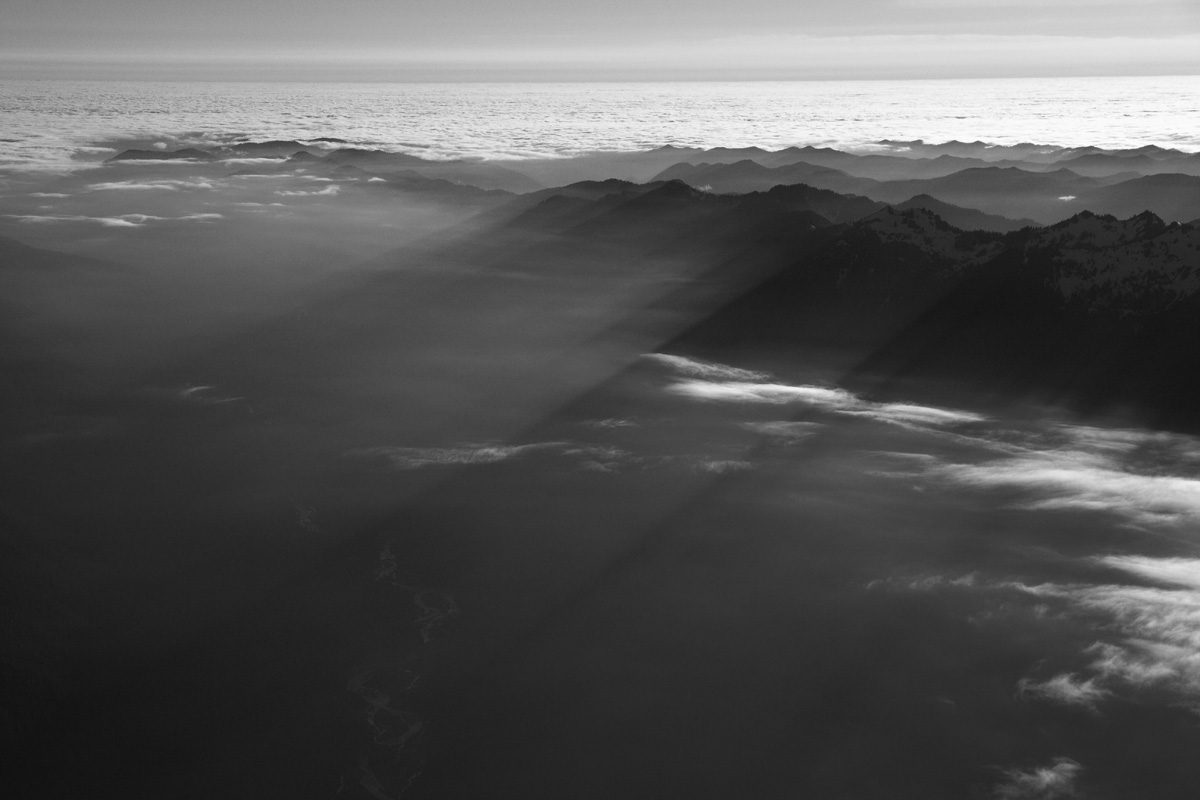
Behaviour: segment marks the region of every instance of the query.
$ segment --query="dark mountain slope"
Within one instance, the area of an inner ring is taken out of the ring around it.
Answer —
[[[1200,376],[1194,368],[1200,342],[1200,231],[1182,226],[1167,227],[1151,216],[1119,222],[1109,217],[1070,220],[1053,233],[1016,238],[988,267],[974,272],[940,302],[930,307],[918,320],[865,359],[856,372],[856,380],[883,392],[901,391],[927,380],[951,381],[996,393],[1000,397],[1026,397],[1070,405],[1086,412],[1124,411],[1152,424],[1189,429],[1200,427]],[[1089,246],[1080,234],[1094,232],[1095,223],[1109,227],[1117,242]]]
[[[803,359],[817,352],[848,369],[845,382],[854,389],[891,397],[921,395],[934,386],[1007,402],[1029,399],[1065,404],[1087,412],[1131,411],[1145,422],[1200,429],[1200,377],[1193,366],[1200,343],[1200,228],[1167,224],[1149,213],[1123,220],[1086,213],[1049,228],[1026,229],[1005,235],[961,233],[927,212],[888,210],[837,232],[824,246],[733,302],[676,340],[675,346],[738,362],[762,357]]]
[[[986,260],[1000,249],[1001,237],[991,233],[964,234],[924,209],[897,210],[887,207],[858,222],[832,231],[819,248],[732,302],[682,336],[677,345],[725,355],[730,352],[768,354],[769,359],[784,358],[804,347],[840,352],[847,365],[900,331],[961,281],[965,270]]]
[[[1002,216],[990,214],[944,202],[928,195],[919,195],[900,203],[893,204],[894,208],[901,211],[917,208],[924,209],[933,213],[953,226],[965,231],[980,230],[996,232],[1010,232],[1026,227],[1039,225],[1035,221],[1028,219],[1011,219]]]

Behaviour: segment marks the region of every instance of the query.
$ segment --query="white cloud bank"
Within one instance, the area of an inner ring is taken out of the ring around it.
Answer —
[[[806,406],[818,410],[910,427],[927,428],[985,421],[986,417],[971,412],[905,403],[877,403],[864,400],[841,388],[810,385],[795,385],[771,382],[768,374],[677,356],[650,354],[643,357],[665,366],[672,372],[689,377],[677,379],[665,388],[668,393],[702,401],[732,403]]]
[[[215,184],[209,181],[203,180],[169,179],[161,179],[157,180],[141,181],[130,180],[90,184],[85,188],[89,191],[176,191],[192,189],[211,190],[216,188]]]
[[[48,224],[77,222],[97,224],[106,227],[130,228],[143,227],[147,222],[158,221],[189,221],[210,222],[224,218],[221,213],[201,213],[185,215],[177,217],[167,217],[135,213],[111,217],[96,217],[81,215],[1,215],[26,224]]]
[[[1119,693],[1153,693],[1162,700],[1200,713],[1200,559],[1164,558],[1130,555],[1110,555],[1093,558],[1093,564],[1127,573],[1128,582],[1096,583],[1028,583],[1017,580],[985,580],[973,574],[955,580],[935,575],[902,580],[876,581],[869,586],[921,592],[959,592],[1006,597],[1003,607],[1012,612],[1024,602],[1040,610],[1035,618],[1071,621],[1097,638],[1077,653],[1080,665],[1078,671],[1061,673],[1042,681],[1028,676],[1017,683],[1018,696],[1101,712],[1103,701]],[[1146,586],[1145,581],[1161,584]]]
[[[278,190],[274,192],[274,195],[291,197],[306,196],[337,196],[340,192],[340,185],[332,184],[320,190],[314,190],[310,191],[302,190]]]
[[[1064,510],[1099,511],[1117,514],[1144,526],[1200,522],[1200,473],[1194,464],[1197,444],[1192,437],[1144,431],[1106,430],[1082,426],[1059,426],[1052,437],[1011,448],[1005,456],[981,463],[938,463],[927,470],[926,475],[940,483],[986,489],[1020,490],[1022,497],[1017,506],[1032,510]]]

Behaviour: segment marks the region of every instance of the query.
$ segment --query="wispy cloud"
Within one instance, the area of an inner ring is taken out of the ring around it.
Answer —
[[[135,181],[131,180],[90,184],[85,188],[90,191],[175,191],[191,189],[211,190],[216,188],[215,184],[209,181],[201,180],[168,179],[145,181]]]
[[[767,422],[752,422],[742,423],[742,427],[774,440],[793,443],[810,437],[826,426],[820,423],[804,421],[771,421]]]
[[[861,410],[849,410],[848,413],[887,422],[902,424],[906,423],[919,426],[932,426],[949,425],[982,421],[986,418],[982,415],[970,412],[904,403],[888,403],[869,406]]]
[[[304,191],[306,190],[278,190],[273,193],[277,195],[293,197],[300,196],[333,196],[340,193],[340,185],[332,184],[320,190]]]
[[[910,427],[937,427],[985,421],[986,417],[971,412],[907,403],[878,403],[864,400],[841,388],[811,385],[794,385],[771,381],[768,373],[745,370],[735,367],[662,354],[652,354],[644,357],[665,366],[674,373],[689,376],[670,383],[666,388],[668,393],[703,401],[733,403],[807,406],[815,409]]]
[[[1178,558],[1157,558],[1134,555],[1109,555],[1101,557],[1099,561],[1104,564],[1152,581],[1200,591],[1200,559]]]
[[[1189,475],[1163,474],[1160,467],[1151,467],[1144,471],[1135,471],[1135,465],[1121,462],[1119,445],[1105,443],[1098,447],[1032,450],[978,464],[942,464],[930,470],[929,475],[943,482],[986,489],[1013,489],[1023,492],[1024,498],[1016,503],[1021,507],[1033,510],[1078,510],[1111,512],[1143,524],[1161,524],[1200,519],[1200,481]]]
[[[492,444],[463,444],[447,447],[419,447],[387,446],[355,449],[345,454],[350,457],[371,458],[382,458],[393,468],[403,470],[428,468],[494,464],[537,454],[552,454],[571,458],[585,468],[603,471],[616,471],[631,455],[616,447],[558,441],[514,445]]]
[[[210,222],[223,218],[222,214],[213,212],[184,215],[177,217],[167,217],[136,213],[126,214],[114,217],[96,217],[80,215],[1,215],[21,223],[32,224],[46,224],[70,222],[78,222],[98,224],[107,227],[121,227],[128,228],[143,227],[147,222],[160,221],[191,221]]]
[[[1005,782],[995,788],[994,795],[998,800],[1056,800],[1075,796],[1077,779],[1083,768],[1078,762],[1066,757],[1058,757],[1049,765],[1026,770],[1010,769],[1005,771]]]
[[[1040,682],[1027,677],[1018,682],[1018,694],[1022,696],[1031,696],[1062,705],[1081,707],[1093,712],[1097,710],[1099,702],[1110,695],[1109,691],[1099,686],[1096,678],[1082,679],[1073,674],[1065,673]]]
[[[107,227],[140,227],[143,223],[120,217],[94,217],[79,215],[3,215],[21,223],[30,224],[49,224],[67,222],[80,222],[97,224]]]
[[[209,385],[197,385],[180,390],[177,395],[179,399],[203,405],[220,405],[242,401],[246,398],[242,396],[223,396],[212,393],[216,387]]]
[[[653,353],[643,355],[643,358],[660,364],[679,374],[712,380],[747,381],[764,380],[769,377],[767,373],[760,372],[668,354]]]
[[[751,462],[739,460],[724,460],[702,459],[696,463],[696,469],[702,472],[720,474],[724,474],[751,470],[754,466]]]
[[[1159,579],[1166,575],[1173,583],[1181,579],[1187,582],[1169,588],[1115,585],[1061,588],[1060,593],[1078,608],[1107,615],[1122,636],[1119,640],[1097,642],[1088,653],[1093,657],[1089,667],[1105,682],[1166,691],[1200,713],[1200,587],[1196,578],[1200,571],[1200,560],[1157,559],[1108,557],[1103,562],[1132,571],[1135,576]]]
[[[1200,559],[1158,558],[1144,556],[1112,555],[1092,558],[1092,564],[1127,572],[1131,582],[1085,583],[1029,583],[1018,580],[986,580],[974,574],[955,579],[936,575],[873,582],[869,589],[888,588],[903,591],[940,592],[951,591],[982,596],[1006,596],[1000,606],[1010,613],[1021,607],[1021,599],[1039,611],[1035,618],[1068,622],[1078,627],[1084,638],[1096,637],[1078,651],[1079,670],[1040,680],[1028,677],[1019,682],[1016,689],[1021,696],[1096,710],[1106,698],[1119,692],[1157,692],[1170,701],[1200,713]],[[1146,580],[1166,585],[1148,586],[1132,582]]]
[[[589,427],[604,429],[613,429],[634,427],[638,427],[639,423],[635,420],[626,418],[607,418],[603,419],[598,419],[586,420],[582,424]]]
[[[387,460],[392,467],[399,469],[417,469],[425,467],[489,464],[511,459],[533,451],[547,449],[547,444],[516,446],[494,445],[465,445],[453,447],[431,448],[405,447],[376,447],[353,450],[346,455],[362,457],[381,457]]]
[[[796,386],[774,383],[755,383],[740,381],[719,382],[703,380],[682,380],[669,385],[666,390],[675,394],[702,400],[727,402],[781,404],[797,403],[838,410],[850,409],[857,404],[856,398],[845,390],[811,386]]]

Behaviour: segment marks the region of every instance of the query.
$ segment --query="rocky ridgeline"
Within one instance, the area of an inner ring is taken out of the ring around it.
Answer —
[[[857,223],[858,232],[874,236],[881,245],[901,245],[914,248],[935,259],[936,264],[955,270],[984,263],[997,255],[1003,248],[1003,239],[1000,235],[987,236],[971,235],[953,226],[932,211],[924,208],[899,209],[888,207]]]
[[[1086,212],[1055,226],[1038,231],[1026,244],[1027,250],[1047,250],[1052,261],[1052,279],[1065,301],[1096,313],[1145,314],[1168,308],[1200,292],[1200,229],[1193,225],[1167,224],[1149,212],[1122,221],[1110,216],[1097,216]]]
[[[872,256],[878,248],[912,252],[906,260],[923,260],[925,273],[931,278],[979,269],[1010,270],[1017,264],[1033,268],[1047,287],[1052,287],[1068,306],[1095,313],[1145,314],[1163,310],[1200,293],[1200,226],[1165,222],[1148,211],[1125,220],[1083,212],[1054,226],[1027,229],[1006,235],[963,232],[928,210],[919,208],[899,210],[889,207],[864,219],[847,229],[835,246],[844,256],[863,249],[864,236],[872,240]]]

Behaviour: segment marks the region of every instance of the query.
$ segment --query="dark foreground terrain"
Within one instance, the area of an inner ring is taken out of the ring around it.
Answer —
[[[1195,357],[1200,342],[1200,244],[1194,156],[1150,149],[1133,153],[903,143],[904,157],[824,151],[656,151],[554,162],[450,163],[286,141],[170,155],[128,141],[114,161],[58,178],[7,176],[0,204],[0,389],[2,673],[6,796],[417,798],[1192,798],[1199,783],[1200,423]]]

